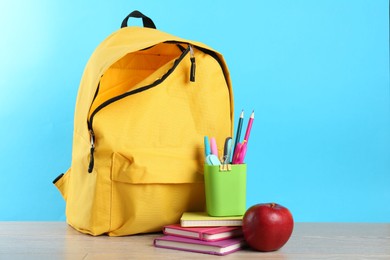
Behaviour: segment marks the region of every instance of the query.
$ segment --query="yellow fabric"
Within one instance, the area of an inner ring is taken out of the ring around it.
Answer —
[[[158,231],[165,225],[179,222],[181,214],[185,211],[205,211],[203,168],[204,159],[203,144],[204,135],[216,137],[221,155],[225,138],[232,135],[233,127],[233,97],[228,71],[222,56],[217,52],[221,64],[214,58],[201,50],[215,51],[201,43],[181,39],[154,29],[135,27],[126,27],[115,32],[100,44],[92,55],[86,67],[82,78],[76,103],[75,113],[72,164],[69,170],[60,180],[55,183],[66,201],[66,212],[67,222],[77,230],[93,235],[107,234],[111,236],[119,236]],[[93,128],[95,135],[94,167],[92,173],[88,173],[91,146],[87,123],[95,109],[111,98],[153,83],[169,71],[189,44],[194,45],[194,55],[196,59],[196,74],[195,83],[189,80],[191,64],[189,52],[181,61],[172,73],[159,84],[152,88],[116,101],[97,112],[93,121]],[[94,98],[98,84],[99,88],[98,95]]]

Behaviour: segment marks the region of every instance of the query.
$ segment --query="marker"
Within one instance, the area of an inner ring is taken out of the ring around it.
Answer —
[[[242,143],[238,143],[236,147],[235,153],[234,153],[232,161],[232,164],[239,164],[240,159],[241,157]]]
[[[237,159],[237,164],[242,164],[244,163],[244,159],[246,154],[247,148],[247,144],[246,140],[244,140],[241,147],[239,155]]]
[[[210,145],[208,136],[204,136],[204,143],[205,155],[206,157],[211,154]]]
[[[216,156],[213,154],[209,154],[206,158],[206,163],[209,165],[221,165],[221,163],[217,156]]]
[[[225,141],[224,148],[223,159],[222,157],[223,164],[228,164],[230,161],[232,150],[232,139],[231,137],[227,137]]]
[[[233,156],[236,152],[236,149],[240,139],[241,131],[243,122],[244,114],[244,110],[242,110],[240,115],[238,123],[236,136],[235,141],[233,153]]]
[[[217,140],[213,137],[210,138],[211,154],[212,154],[218,157],[218,151],[216,141]]]

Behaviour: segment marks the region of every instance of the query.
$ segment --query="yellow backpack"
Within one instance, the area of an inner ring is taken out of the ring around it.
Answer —
[[[134,11],[125,18],[120,29],[109,36],[95,50],[87,64],[81,80],[75,110],[72,161],[70,169],[56,178],[53,182],[60,191],[66,202],[66,217],[68,224],[81,232],[93,235],[107,234],[111,236],[118,236],[160,231],[164,225],[177,223],[184,211],[205,211],[203,167],[204,162],[203,139],[205,135],[215,137],[218,144],[223,144],[225,138],[232,135],[233,127],[233,96],[228,70],[222,55],[204,44],[179,38],[155,29],[153,21],[138,11]],[[142,18],[144,27],[126,27],[129,17]]]

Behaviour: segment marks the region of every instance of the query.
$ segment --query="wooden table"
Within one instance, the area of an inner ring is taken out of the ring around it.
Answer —
[[[152,244],[155,237],[161,236],[161,234],[138,235],[125,237],[109,237],[105,236],[95,237],[79,233],[63,222],[0,222],[0,259],[68,259],[72,260],[83,259],[178,259],[182,260],[195,259],[216,259],[220,256],[216,256],[159,248],[155,248]],[[354,223],[296,223],[292,236],[285,246],[278,251],[267,253],[256,252],[249,249],[242,250],[222,257],[221,259],[341,259],[390,259],[390,223],[384,224]]]

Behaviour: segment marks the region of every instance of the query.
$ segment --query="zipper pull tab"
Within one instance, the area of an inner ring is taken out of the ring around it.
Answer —
[[[90,140],[91,144],[90,151],[90,160],[88,168],[88,173],[91,173],[93,171],[94,165],[94,152],[95,146],[94,141],[95,143],[95,138],[93,130],[91,130],[89,131],[90,135]]]
[[[190,55],[191,66],[190,71],[190,80],[191,82],[195,82],[195,74],[196,66],[194,52],[192,45],[189,45]]]

